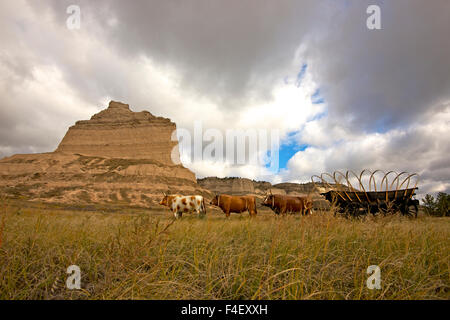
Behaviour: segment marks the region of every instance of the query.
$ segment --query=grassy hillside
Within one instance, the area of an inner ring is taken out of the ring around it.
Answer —
[[[9,202],[1,208],[0,240],[0,299],[262,299],[449,299],[450,220],[445,218],[420,217],[414,220],[397,216],[356,221],[333,217],[329,211],[306,217],[295,216],[278,217],[267,211],[261,211],[256,219],[249,219],[248,214],[234,215],[227,221],[218,211],[209,210],[206,219],[189,216],[175,222],[166,210],[152,211],[137,208],[114,211],[83,211],[44,205]],[[81,268],[82,290],[69,290],[65,287],[67,267],[74,264]],[[381,290],[369,290],[366,286],[368,265],[379,265],[381,269]]]

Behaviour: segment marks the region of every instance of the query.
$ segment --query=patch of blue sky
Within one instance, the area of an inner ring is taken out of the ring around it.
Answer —
[[[294,143],[290,143],[288,144],[283,144],[280,146],[279,155],[279,166],[281,169],[285,169],[289,160],[298,152],[303,151],[310,146],[306,144],[297,145],[299,144]]]
[[[328,115],[328,111],[326,110],[320,113],[318,113],[309,118],[308,117],[308,122],[313,121],[319,120],[320,119]]]
[[[287,138],[283,139],[280,145],[278,152],[278,165],[279,169],[286,169],[288,161],[298,152],[303,151],[310,146],[306,144],[301,144],[299,145],[296,141],[294,137],[300,132],[294,131],[289,133]],[[274,164],[268,161],[264,164],[266,168],[270,168]],[[269,150],[266,155],[268,159],[272,159],[271,155]]]
[[[287,137],[283,139],[280,145],[279,154],[279,169],[285,169],[289,160],[298,152],[303,151],[310,146],[307,144],[298,144],[296,137],[299,133],[299,131],[293,131],[288,133]]]
[[[303,64],[300,71],[297,76],[296,82],[296,86],[299,87],[301,86],[301,83],[305,75],[307,68],[307,64],[305,64],[307,63]]]
[[[383,134],[384,133],[385,133],[391,129],[390,126],[390,120],[388,116],[383,116],[373,121],[374,125],[375,132]]]
[[[325,103],[325,99],[320,95],[320,89],[318,89],[313,93],[315,94],[311,95],[311,100],[313,104],[321,104]]]

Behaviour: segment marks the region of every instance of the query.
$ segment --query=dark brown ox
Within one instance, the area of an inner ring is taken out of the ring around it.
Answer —
[[[300,213],[304,215],[312,214],[313,201],[309,196],[303,197],[297,196],[277,195],[269,194],[268,193],[261,204],[270,208],[277,214],[296,213]]]
[[[231,212],[236,213],[241,213],[245,211],[249,212],[250,216],[256,216],[257,213],[255,197],[251,196],[233,196],[225,194],[220,194],[222,195],[217,195],[211,200],[210,204],[216,206],[220,207],[227,217],[229,217]]]

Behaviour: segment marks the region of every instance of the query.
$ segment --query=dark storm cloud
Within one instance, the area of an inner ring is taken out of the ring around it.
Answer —
[[[320,37],[311,41],[305,51],[310,60],[316,81],[323,87],[322,95],[330,102],[330,116],[347,120],[351,126],[355,126],[363,130],[383,132],[399,125],[405,125],[426,115],[442,109],[442,104],[450,99],[450,38],[447,33],[450,28],[450,3],[444,0],[428,1],[411,1],[350,1],[344,10],[333,12],[333,23],[325,23],[317,31]],[[381,9],[382,30],[369,30],[364,26],[367,15],[361,14],[369,4],[378,2]]]
[[[296,50],[310,25],[314,25],[321,7],[313,1],[279,1],[275,3],[263,1],[134,1],[132,5],[123,1],[96,2],[88,1],[79,1],[84,22],[93,28],[100,26],[99,35],[105,38],[105,43],[132,60],[143,54],[161,64],[168,64],[176,68],[182,75],[182,86],[192,88],[201,94],[229,108],[239,108],[239,103],[249,95],[256,95],[264,99],[270,98],[270,88],[276,80],[283,78],[289,70]],[[72,1],[51,1],[53,16],[56,20],[67,17],[62,14]],[[111,19],[117,20],[117,27],[113,28],[107,25]],[[44,10],[40,4],[33,2],[33,7],[40,12]]]

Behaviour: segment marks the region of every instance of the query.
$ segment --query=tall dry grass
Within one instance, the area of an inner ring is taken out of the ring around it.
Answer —
[[[0,299],[449,299],[449,287],[450,219],[422,217],[415,220],[401,217],[372,218],[360,221],[337,218],[325,212],[306,217],[295,216],[279,217],[264,212],[254,219],[236,215],[227,220],[221,215],[212,212],[204,219],[189,216],[177,221],[172,221],[172,215],[136,209],[131,213],[75,212],[36,206],[27,209],[16,204],[4,208],[2,215],[4,225],[0,250]],[[73,264],[81,267],[82,290],[70,290],[65,287],[67,267]],[[368,266],[376,264],[381,268],[382,290],[369,290],[366,285]]]

